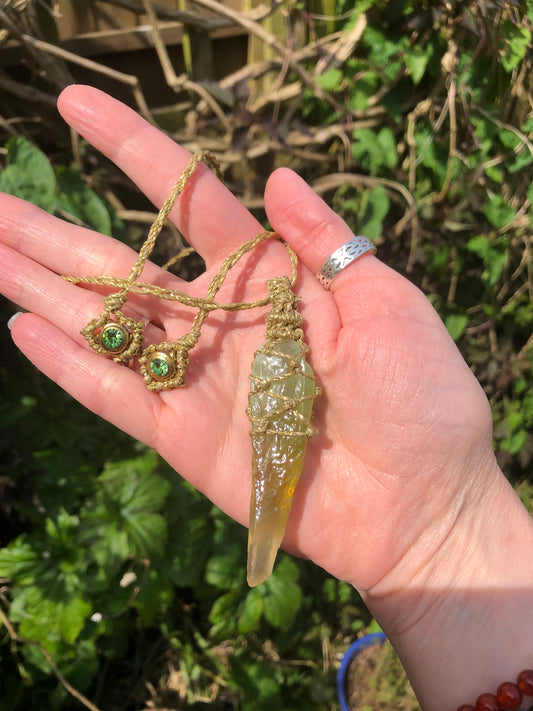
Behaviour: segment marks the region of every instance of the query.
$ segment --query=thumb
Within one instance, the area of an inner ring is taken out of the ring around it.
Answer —
[[[347,224],[318,196],[306,182],[290,169],[280,168],[270,176],[265,189],[265,207],[268,219],[273,229],[295,250],[303,264],[315,275],[330,256],[354,236]],[[329,289],[334,294],[344,326],[350,318],[366,315],[365,303],[371,293],[375,293],[379,283],[390,278],[392,270],[388,269],[369,253],[358,258],[339,273],[331,283]]]

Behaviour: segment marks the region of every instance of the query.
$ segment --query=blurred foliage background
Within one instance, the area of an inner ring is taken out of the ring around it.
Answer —
[[[377,241],[380,257],[419,286],[431,300],[487,393],[494,414],[494,444],[500,464],[530,510],[533,498],[533,215],[533,100],[533,1],[287,0],[262,6],[253,0],[168,0],[158,3],[147,0],[6,0],[0,7],[0,189],[24,197],[52,213],[138,246],[156,212],[120,172],[63,124],[54,108],[58,92],[71,82],[89,82],[123,99],[189,149],[210,148],[220,158],[228,187],[261,218],[263,185],[272,169],[283,164],[295,169],[359,232]],[[198,494],[152,452],[84,410],[23,361],[4,328],[1,334],[0,387],[0,708],[19,710],[88,708],[127,711],[146,709],[317,710],[336,709],[335,671],[344,650],[355,636],[374,625],[355,591],[309,564],[282,554],[271,580],[251,591],[245,585],[245,532]],[[159,255],[165,261],[181,237],[168,226]],[[4,324],[17,305],[1,302]]]

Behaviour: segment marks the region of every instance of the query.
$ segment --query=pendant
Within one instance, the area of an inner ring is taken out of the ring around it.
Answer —
[[[91,347],[97,352],[101,354],[112,356],[115,362],[125,362],[137,356],[141,348],[143,340],[144,322],[138,322],[125,316],[119,308],[112,311],[106,310],[98,317],[92,320],[81,330],[81,334],[85,337]]]
[[[301,473],[308,440],[315,432],[311,424],[313,401],[319,391],[313,371],[306,359],[307,347],[303,342],[302,319],[296,308],[296,298],[286,277],[268,281],[273,308],[267,318],[267,340],[255,353],[250,379],[251,383],[247,412],[252,424],[252,489],[249,528],[247,578],[249,586],[255,586],[267,579],[272,572],[278,550],[282,542],[296,487]]]

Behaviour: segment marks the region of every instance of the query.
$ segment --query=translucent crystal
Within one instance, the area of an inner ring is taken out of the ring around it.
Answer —
[[[317,388],[312,369],[306,360],[303,346],[297,341],[288,339],[277,342],[272,347],[264,346],[256,353],[252,367],[251,391],[249,398],[249,415],[252,421],[253,477],[248,545],[248,584],[254,586],[264,581],[271,574],[277,553],[282,541],[291,507],[294,492],[301,472],[308,438],[313,401]]]

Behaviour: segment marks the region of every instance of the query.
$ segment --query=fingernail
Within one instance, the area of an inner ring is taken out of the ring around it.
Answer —
[[[17,312],[11,316],[7,323],[8,328],[11,330],[14,322],[23,312]]]

